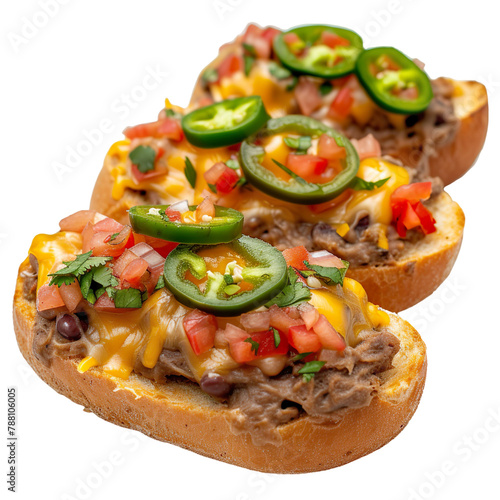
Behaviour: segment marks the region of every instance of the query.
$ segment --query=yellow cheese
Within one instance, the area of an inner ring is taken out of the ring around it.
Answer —
[[[311,292],[311,297],[310,302],[320,313],[325,315],[330,324],[335,328],[335,330],[345,338],[348,324],[348,320],[346,304],[340,299],[327,290],[317,289],[313,289]]]
[[[60,232],[53,235],[41,234],[37,235],[33,240],[29,250],[29,254],[33,254],[37,259],[38,263],[38,273],[37,290],[44,284],[49,281],[48,274],[56,270],[56,267],[64,261],[74,260],[76,254],[81,253],[82,243],[82,238],[80,233],[70,232]]]

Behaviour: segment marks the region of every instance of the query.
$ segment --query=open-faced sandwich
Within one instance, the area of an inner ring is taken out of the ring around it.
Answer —
[[[60,233],[36,236],[19,271],[14,303],[14,321],[18,344],[25,358],[41,378],[60,393],[104,419],[219,460],[256,470],[278,473],[308,472],[337,467],[367,454],[387,443],[403,429],[416,409],[424,384],[426,369],[425,345],[410,324],[370,303],[361,284],[345,276],[348,263],[326,252],[310,253],[300,249],[302,262],[293,263],[294,251],[283,253],[261,240],[241,235],[242,215],[234,210],[213,205],[207,197],[200,205],[134,207],[130,212],[132,227],[90,211],[81,211],[60,221]]]
[[[362,40],[358,34],[348,29],[325,25],[300,26],[283,32],[273,27],[262,28],[250,23],[244,33],[231,43],[223,45],[217,58],[204,69],[197,82],[192,97],[192,105],[197,106],[240,96],[260,95],[272,117],[300,113],[320,120],[342,132],[348,137],[358,139],[372,133],[379,142],[384,154],[389,154],[415,170],[417,176],[439,176],[446,185],[463,175],[474,163],[484,144],[488,120],[488,104],[485,86],[475,81],[458,81],[448,78],[429,80],[420,61],[412,60],[393,47],[380,47],[364,50]]]
[[[361,282],[374,303],[396,312],[411,306],[431,294],[448,275],[458,254],[462,238],[464,217],[460,207],[443,191],[440,179],[418,176],[415,170],[388,156],[383,156],[380,145],[373,135],[350,141],[336,130],[313,118],[301,115],[288,115],[270,120],[260,96],[250,96],[221,101],[186,113],[168,102],[155,122],[139,125],[125,130],[126,139],[113,145],[107,155],[92,197],[90,208],[125,223],[129,220],[127,212],[133,205],[152,204],[201,203],[206,197],[220,205],[237,209],[246,216],[242,233],[265,240],[280,250],[304,246],[304,252],[328,251],[351,263],[347,275]]]

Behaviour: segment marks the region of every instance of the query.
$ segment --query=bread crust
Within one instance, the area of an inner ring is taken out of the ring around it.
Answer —
[[[460,178],[473,166],[483,147],[486,137],[488,125],[488,99],[485,86],[477,81],[459,81],[446,78],[456,90],[456,95],[452,99],[455,115],[459,121],[459,127],[453,141],[442,145],[436,144],[436,155],[429,158],[430,174],[441,178],[445,186]],[[238,52],[238,45],[236,41],[224,45],[215,59],[202,70],[195,84],[189,106],[196,106],[200,99],[210,97],[210,93],[203,89],[202,76],[208,68],[216,68],[222,60],[230,54]],[[410,149],[403,149],[398,152],[391,152],[391,155],[401,160],[404,165],[415,165],[415,146]],[[433,140],[432,136],[429,140]]]
[[[14,325],[19,348],[29,364],[44,381],[58,392],[104,419],[115,424],[140,431],[149,436],[224,462],[259,471],[273,473],[302,473],[329,469],[345,464],[374,451],[393,439],[406,425],[416,410],[424,387],[427,366],[425,345],[417,332],[401,318],[391,314],[390,331],[400,339],[401,349],[394,359],[394,368],[384,374],[381,390],[368,407],[349,411],[337,426],[315,425],[306,415],[279,428],[282,444],[278,446],[269,444],[261,447],[254,446],[248,434],[232,434],[228,420],[235,417],[234,413],[202,392],[196,384],[168,381],[164,384],[158,384],[134,374],[126,381],[108,375],[95,367],[81,375],[77,370],[77,359],[54,358],[50,367],[44,365],[34,356],[32,348],[36,310],[34,302],[23,298],[23,278],[21,274],[28,264],[24,263],[20,269],[14,299]]]

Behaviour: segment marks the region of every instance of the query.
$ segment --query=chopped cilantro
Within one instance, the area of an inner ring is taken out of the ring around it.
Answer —
[[[116,238],[120,233],[118,232],[113,234],[112,234],[109,239],[109,241],[114,241]]]
[[[278,80],[283,80],[292,76],[292,73],[287,69],[273,61],[271,61],[268,66],[268,67],[270,74]]]
[[[244,55],[243,59],[244,61],[244,70],[245,76],[249,76],[251,70],[255,61],[255,58],[252,56]]]
[[[281,342],[281,338],[277,329],[276,328],[272,328],[273,333],[274,337],[274,343],[276,348],[278,348]]]
[[[291,359],[291,361],[299,361],[305,358],[311,354],[313,353],[311,352],[306,352],[298,354]]]
[[[240,177],[240,178],[236,183],[234,186],[234,189],[244,186],[246,183],[247,185],[247,181],[245,177]]]
[[[284,141],[286,145],[293,149],[296,149],[298,154],[305,154],[312,144],[311,137],[309,136],[300,136],[298,137],[285,137]]]
[[[255,355],[257,355],[259,347],[259,343],[255,341],[250,337],[249,337],[243,341],[251,344],[251,351],[255,351]]]
[[[77,255],[74,261],[63,262],[66,267],[48,275],[53,277],[48,285],[56,285],[59,287],[63,284],[71,284],[74,280],[76,278],[80,277],[92,268],[103,266],[107,262],[113,258],[109,257],[91,257],[92,251],[86,252],[88,253]]]
[[[266,304],[267,308],[274,304],[280,307],[285,307],[295,305],[301,302],[309,300],[311,297],[311,291],[301,282],[299,282],[296,274],[293,268],[288,267],[287,273],[288,275],[288,283],[279,294]]]
[[[304,264],[314,273],[305,272],[304,274],[308,276],[313,275],[323,281],[329,285],[334,284],[338,284],[343,285],[343,281],[346,273],[349,266],[349,262],[342,260],[344,264],[344,268],[327,267],[311,264],[307,261],[304,261]]]
[[[300,184],[303,185],[308,184],[306,180],[296,174],[291,170],[287,167],[273,158],[272,157],[272,161],[280,168],[288,174],[295,180]]]
[[[137,168],[141,173],[145,173],[149,171],[154,170],[154,164],[156,156],[156,152],[153,148],[149,146],[139,145],[129,153],[129,157],[131,161]]]
[[[244,49],[244,51],[254,57],[258,56],[257,55],[255,47],[253,45],[245,43],[242,43],[242,45]]]
[[[142,295],[140,290],[133,288],[126,289],[116,290],[114,297],[115,308],[140,308],[142,305]]]
[[[208,186],[211,191],[216,194],[217,194],[217,189],[215,185],[210,183],[208,183]]]
[[[355,177],[351,183],[349,187],[355,190],[368,190],[370,191],[382,186],[391,178],[389,177],[385,178],[378,181],[374,182],[367,181],[359,177]]]
[[[327,82],[322,83],[319,88],[319,91],[322,96],[324,96],[331,92],[333,88],[333,86],[330,82],[326,81]]]
[[[234,170],[236,170],[240,168],[240,164],[239,164],[238,160],[232,159],[228,159],[225,164],[230,168]]]
[[[155,290],[155,291],[160,289],[164,287],[165,285],[164,279],[164,275],[162,274],[161,274],[156,285]]]
[[[230,285],[234,283],[233,277],[229,274],[224,274],[223,276],[224,280],[227,285]]]
[[[292,80],[286,87],[286,91],[293,91],[297,85],[298,83],[298,79],[295,75]]]
[[[298,373],[303,375],[303,379],[306,383],[313,379],[316,373],[319,372],[326,362],[322,361],[310,361],[305,364],[298,372]]]
[[[184,170],[185,176],[192,188],[194,189],[196,184],[197,174],[197,173],[192,163],[188,157],[185,157],[185,168]]]
[[[202,80],[206,83],[212,83],[216,82],[219,78],[218,70],[214,68],[209,68],[203,73],[202,78]]]

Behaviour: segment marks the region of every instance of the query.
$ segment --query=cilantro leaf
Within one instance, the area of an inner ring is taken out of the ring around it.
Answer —
[[[114,241],[116,238],[120,233],[119,232],[112,234],[110,237],[109,241]]]
[[[240,164],[239,164],[238,160],[232,159],[230,159],[225,162],[225,165],[234,170],[236,170],[240,168]]]
[[[145,173],[149,171],[154,170],[154,164],[156,156],[156,152],[153,148],[149,146],[139,145],[129,153],[129,157],[131,161],[137,168],[141,173]]]
[[[176,118],[180,118],[181,115],[173,110],[174,109],[169,108],[165,108],[165,111],[166,117],[172,118],[172,117]]]
[[[246,52],[252,56],[256,57],[257,55],[255,47],[253,45],[245,43],[242,43],[245,53]]]
[[[247,181],[245,177],[240,177],[240,178],[236,183],[234,186],[234,189],[244,186],[246,183],[247,185]]]
[[[351,183],[349,187],[355,190],[368,190],[370,191],[382,186],[391,178],[389,177],[385,178],[378,181],[374,182],[367,181],[359,177],[355,177]]]
[[[142,295],[140,290],[132,288],[116,290],[114,296],[115,308],[140,308],[142,305]]]
[[[234,283],[233,277],[229,274],[224,274],[223,276],[224,280],[227,285],[230,285]]]
[[[162,274],[161,274],[156,285],[155,290],[155,291],[160,289],[164,287],[165,285],[164,279],[164,275]]]
[[[195,188],[196,181],[197,177],[197,173],[191,161],[188,157],[185,157],[185,167],[184,171],[186,178],[193,189]]]
[[[112,274],[111,269],[105,266],[95,268],[93,274],[92,279],[96,282],[100,284],[104,287],[114,286],[112,287],[116,287],[119,283],[118,279]]]
[[[243,58],[244,62],[244,72],[245,76],[249,76],[251,70],[255,61],[255,57],[246,55],[245,54]]]
[[[278,80],[283,80],[292,76],[292,73],[287,69],[273,61],[271,61],[268,66],[268,67],[270,74]]]
[[[293,91],[297,85],[298,83],[298,77],[294,76],[292,80],[286,87],[286,91]]]
[[[291,359],[291,361],[299,361],[303,359],[313,353],[311,352],[306,352],[298,354]]]
[[[106,290],[103,286],[95,291],[95,295],[96,299],[97,299],[106,292]]]
[[[288,174],[300,184],[305,185],[309,183],[304,179],[296,174],[291,170],[287,167],[273,158],[272,157],[272,161],[280,168]]]
[[[91,257],[92,252],[90,250],[88,253],[82,254],[76,256],[75,260],[62,263],[67,267],[62,268],[54,273],[49,274],[52,278],[49,285],[55,284],[60,287],[63,284],[71,284],[74,280],[87,272],[92,268],[103,266],[107,262],[113,258],[109,257]]]
[[[309,300],[311,297],[311,291],[301,282],[299,282],[296,274],[292,267],[288,267],[287,273],[288,275],[288,283],[279,294],[266,304],[266,308],[276,304],[279,307],[285,307],[295,305],[301,302]]]
[[[70,276],[53,276],[50,281],[49,285],[57,285],[59,288],[63,285],[68,285],[72,284],[75,280],[74,276],[68,275]]]
[[[250,337],[249,337],[243,341],[251,344],[251,351],[255,351],[255,355],[257,355],[259,347],[259,343],[255,341]]]
[[[80,282],[80,287],[83,297],[84,298],[88,300],[89,292],[91,291],[91,287],[94,271],[92,268],[91,270],[81,277]]]
[[[322,83],[319,88],[319,91],[322,96],[324,96],[331,92],[333,88],[333,86],[330,82],[326,81],[327,82]]]
[[[204,83],[212,83],[216,82],[219,78],[218,70],[214,68],[209,68],[202,74],[202,79]]]
[[[292,137],[286,137],[284,140],[285,144],[291,148],[297,150],[297,153],[304,153],[310,148],[312,144],[310,136],[301,136],[296,138]]]
[[[298,372],[298,373],[303,375],[303,379],[306,383],[313,379],[316,373],[319,372],[326,362],[322,361],[310,361],[305,364]]]
[[[215,185],[210,183],[207,183],[209,188],[213,193],[217,194],[217,189]]]
[[[281,338],[277,329],[276,328],[272,328],[273,333],[274,337],[274,343],[276,348],[278,348],[281,342]]]
[[[311,264],[307,261],[304,262],[308,269],[314,271],[314,276],[323,280],[325,283],[330,285],[333,284],[337,285],[338,284],[343,285],[343,281],[346,273],[349,266],[349,262],[342,260],[344,264],[344,268],[327,267]]]

